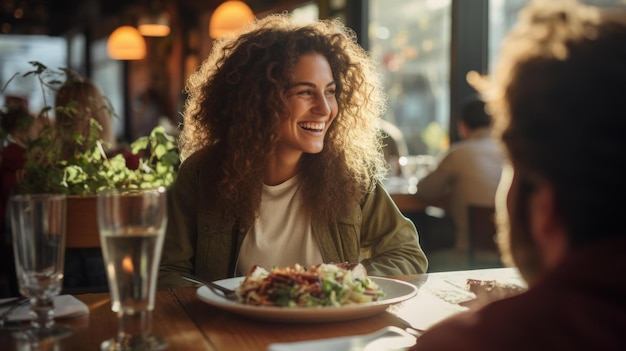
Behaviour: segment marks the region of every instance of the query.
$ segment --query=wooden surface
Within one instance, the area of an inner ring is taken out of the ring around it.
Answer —
[[[111,309],[110,297],[108,293],[76,295],[89,307],[89,315],[73,318],[56,320],[58,324],[66,325],[71,327],[75,330],[71,335],[56,341],[54,345],[48,345],[42,350],[100,350],[100,342],[115,336],[117,331],[117,316]],[[168,350],[218,350],[211,346],[209,342],[189,317],[174,296],[171,291],[160,291],[156,297],[156,305],[153,317],[153,335],[161,336],[165,338],[169,344]],[[3,350],[30,350],[12,338],[9,332],[0,332],[0,344]]]
[[[395,325],[403,328],[407,326],[388,312],[355,321],[324,323],[284,323],[261,321],[255,320],[229,313],[207,305],[197,298],[195,289],[178,289],[175,293],[182,306],[197,325],[212,343],[216,350],[267,350],[268,345],[273,342],[286,342],[368,333],[389,325]]]
[[[97,212],[96,208],[97,200],[97,196],[67,196],[67,203],[66,236],[66,247],[71,248],[79,248],[100,247],[100,242],[99,233],[97,225]]]
[[[163,337],[169,344],[167,350],[201,350],[216,351],[227,350],[266,351],[270,343],[298,341],[369,333],[381,328],[392,325],[405,328],[410,324],[419,329],[423,329],[444,318],[468,309],[453,301],[460,295],[466,300],[472,296],[462,288],[466,278],[503,280],[518,279],[517,270],[507,269],[449,272],[395,277],[415,285],[420,289],[417,296],[403,303],[389,307],[386,311],[371,317],[350,321],[326,323],[278,323],[249,319],[211,306],[198,299],[195,288],[180,288],[158,291],[156,297],[156,305],[153,316],[153,335]],[[42,350],[99,350],[101,341],[115,336],[117,328],[117,317],[111,310],[109,293],[76,295],[89,306],[90,315],[69,319],[62,319],[57,322],[75,328],[72,334],[49,345],[42,345]],[[0,344],[3,350],[28,350],[22,345],[18,345],[9,332],[0,332]]]

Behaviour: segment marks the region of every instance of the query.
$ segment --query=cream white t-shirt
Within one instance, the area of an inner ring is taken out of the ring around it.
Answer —
[[[322,263],[322,256],[317,242],[312,233],[310,216],[303,211],[303,201],[300,195],[300,184],[296,176],[276,186],[263,185],[263,190],[259,216],[245,237],[239,252],[237,270],[239,275],[246,275],[255,264],[269,270],[275,266],[288,266],[298,263],[307,268],[316,264]]]

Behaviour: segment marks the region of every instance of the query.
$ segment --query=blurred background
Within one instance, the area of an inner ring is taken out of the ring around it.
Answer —
[[[213,40],[209,32],[213,15],[224,0],[0,0],[0,83],[2,87],[0,103],[9,95],[24,97],[34,113],[47,104],[34,77],[15,75],[33,70],[30,61],[37,61],[51,68],[67,67],[95,81],[109,99],[119,117],[114,129],[119,140],[130,142],[150,131],[156,123],[165,123],[175,127],[179,121],[185,97],[182,92],[185,80],[208,54]],[[384,118],[401,131],[406,146],[402,152],[411,155],[435,155],[446,149],[458,136],[454,125],[461,106],[474,93],[467,83],[468,72],[488,73],[497,57],[499,44],[506,32],[514,25],[519,10],[529,0],[320,0],[314,1],[292,0],[250,0],[245,2],[257,18],[276,12],[290,11],[306,22],[321,18],[339,18],[356,31],[360,43],[377,61],[389,98],[389,107]],[[136,27],[146,23],[164,24],[169,30],[163,35],[142,34],[141,39],[145,44],[145,53],[132,59],[112,58],[106,47],[115,30],[122,26]],[[587,0],[583,2],[607,6],[624,4],[623,0]]]

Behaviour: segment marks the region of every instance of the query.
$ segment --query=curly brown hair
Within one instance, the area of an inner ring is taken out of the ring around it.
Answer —
[[[505,40],[495,75],[482,89],[489,102],[488,107],[496,118],[496,126],[517,173],[523,181],[534,184],[537,179],[547,181],[554,187],[559,210],[566,223],[572,246],[603,236],[624,235],[621,206],[600,206],[612,198],[618,199],[626,196],[626,184],[616,172],[619,165],[626,163],[624,131],[626,127],[624,88],[626,84],[626,12],[623,6],[604,11],[600,8],[562,1],[535,1],[521,12],[519,22]]]
[[[238,35],[221,37],[213,45],[211,53],[198,70],[187,81],[186,90],[188,97],[185,107],[183,129],[179,140],[182,160],[204,147],[217,148],[222,156],[215,169],[219,174],[218,195],[224,215],[231,219],[251,219],[255,216],[260,204],[263,176],[267,161],[278,140],[279,126],[289,115],[285,95],[290,83],[290,74],[301,56],[318,52],[328,60],[337,85],[336,94],[338,113],[325,138],[324,149],[318,154],[304,154],[299,166],[303,198],[309,212],[318,220],[337,219],[363,198],[384,175],[386,167],[383,156],[378,127],[378,119],[384,111],[385,99],[372,59],[357,43],[355,33],[336,20],[323,20],[308,24],[297,24],[289,14],[275,14],[253,22]]]

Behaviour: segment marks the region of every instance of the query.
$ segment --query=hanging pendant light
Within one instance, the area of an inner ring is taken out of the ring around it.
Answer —
[[[146,54],[146,45],[145,40],[138,30],[132,26],[125,25],[117,28],[109,37],[107,43],[107,49],[109,57],[119,60],[139,60],[144,58]]]
[[[228,0],[219,5],[212,14],[209,25],[209,34],[211,38],[217,38],[223,35],[239,29],[249,22],[255,19],[254,14],[248,5],[242,1],[234,0]]]
[[[138,29],[140,33],[144,36],[157,37],[163,37],[167,36],[170,32],[169,20],[168,15],[165,11],[160,13],[152,13],[146,14],[140,17],[138,23]]]

